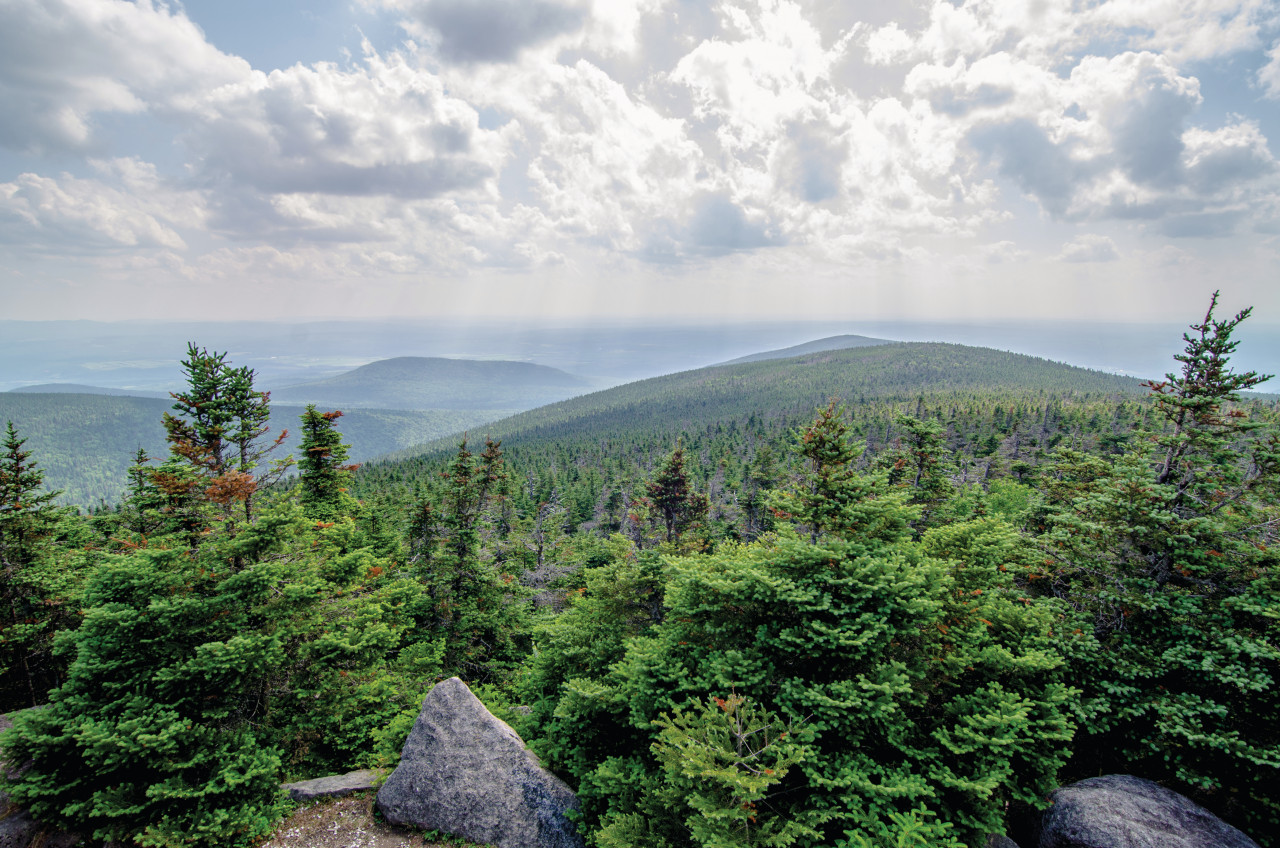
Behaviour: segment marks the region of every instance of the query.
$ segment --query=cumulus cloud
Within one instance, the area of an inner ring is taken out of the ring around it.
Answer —
[[[4,221],[4,240],[36,251],[86,250],[96,248],[156,248],[185,249],[187,245],[175,227],[201,225],[200,197],[190,192],[178,191],[164,184],[151,165],[130,159],[96,163],[104,179],[84,179],[65,174],[56,179],[25,172],[9,183],[0,183],[0,221]]]
[[[363,64],[346,69],[327,63],[254,74],[238,84],[220,87],[189,121],[188,144],[198,153],[198,168],[209,182],[224,179],[268,193],[320,193],[340,195],[390,195],[407,198],[422,198],[475,188],[495,176],[505,153],[500,132],[479,129],[478,112],[468,104],[446,95],[440,78],[417,71],[399,53],[385,59],[370,52]]]
[[[1109,237],[1097,234],[1082,234],[1071,242],[1063,246],[1058,258],[1064,262],[1085,263],[1106,262],[1118,260],[1120,256],[1113,240]]]
[[[22,150],[85,150],[95,147],[94,116],[106,112],[138,113],[192,110],[217,87],[241,80],[251,71],[247,61],[220,53],[185,16],[150,0],[6,0],[0,32],[0,109],[6,117],[0,124],[0,144]]]
[[[425,36],[440,57],[449,62],[510,62],[525,48],[545,42],[556,36],[575,31],[583,25],[588,11],[579,4],[547,0],[411,0],[390,4],[409,16],[409,29]]]
[[[1204,238],[1275,226],[1280,181],[1265,123],[1240,115],[1205,118],[1199,64],[1251,51],[1250,72],[1265,97],[1280,98],[1280,43],[1262,57],[1274,0],[1047,0],[1038,3],[932,0],[905,13],[790,0],[736,0],[716,5],[657,0],[360,0],[409,37],[343,60],[262,71],[211,46],[180,8],[151,0],[7,0],[0,10],[0,146],[67,157],[1,173],[0,212],[11,244],[53,251],[62,242],[109,256],[122,276],[131,262],[156,274],[344,279],[419,274],[441,276],[656,263],[765,269],[793,261],[831,268],[942,267],[939,244],[955,250],[968,274],[1003,273],[1037,259],[1067,276],[1063,262],[1111,262],[1119,254],[1105,227],[1125,228],[1131,238]],[[118,131],[100,132],[112,115],[173,132],[176,152],[138,157]],[[1041,243],[1066,245],[1038,253],[1021,247],[1011,233],[1033,225],[1053,230]],[[98,164],[60,174],[89,150]],[[166,162],[165,176],[141,160]]]

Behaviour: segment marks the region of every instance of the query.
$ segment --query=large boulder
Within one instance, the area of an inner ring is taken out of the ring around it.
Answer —
[[[579,805],[570,787],[542,768],[514,730],[491,714],[460,679],[452,678],[436,685],[428,694],[402,751],[401,761],[377,794],[377,806],[387,821],[451,834],[474,842],[491,844],[501,848],[581,848],[583,843],[566,813]]]
[[[1058,789],[1051,797],[1051,807],[1043,816],[1039,848],[1259,848],[1253,840],[1188,799],[1151,781],[1127,775],[1109,775],[1088,779]]]

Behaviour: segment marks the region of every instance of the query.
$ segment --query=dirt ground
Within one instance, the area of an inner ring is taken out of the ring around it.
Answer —
[[[370,793],[320,802],[300,808],[278,825],[274,833],[260,848],[482,848],[460,840],[452,840],[443,842],[427,840],[422,834],[376,821],[373,810],[374,796]]]

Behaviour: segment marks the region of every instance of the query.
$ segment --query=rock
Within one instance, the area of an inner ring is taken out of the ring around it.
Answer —
[[[1020,848],[1016,842],[1007,836],[1001,835],[989,835],[984,845],[984,848]]]
[[[10,814],[0,819],[0,848],[29,848],[36,845],[42,848],[71,848],[82,844],[80,835],[46,827],[35,821],[25,809],[13,808]],[[0,816],[5,812],[0,809]]]
[[[287,791],[291,799],[298,801],[312,801],[324,798],[340,797],[354,793],[373,789],[382,774],[382,770],[358,770],[347,774],[330,776],[284,784],[281,788]]]
[[[577,798],[566,784],[542,768],[514,730],[491,714],[460,679],[452,678],[436,685],[428,694],[402,751],[400,763],[377,794],[377,806],[388,822],[447,833],[474,842],[506,848],[580,848],[583,844],[566,812],[578,808]]]
[[[1057,789],[1050,798],[1052,806],[1044,813],[1039,848],[1259,848],[1253,840],[1188,799],[1151,781],[1127,775],[1109,775],[1088,779]]]

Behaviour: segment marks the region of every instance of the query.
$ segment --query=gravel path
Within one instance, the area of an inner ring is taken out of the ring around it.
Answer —
[[[481,848],[470,843],[459,841],[440,842],[428,841],[419,833],[375,821],[373,810],[373,794],[349,796],[332,801],[324,801],[301,808],[278,825],[274,833],[260,848]]]

